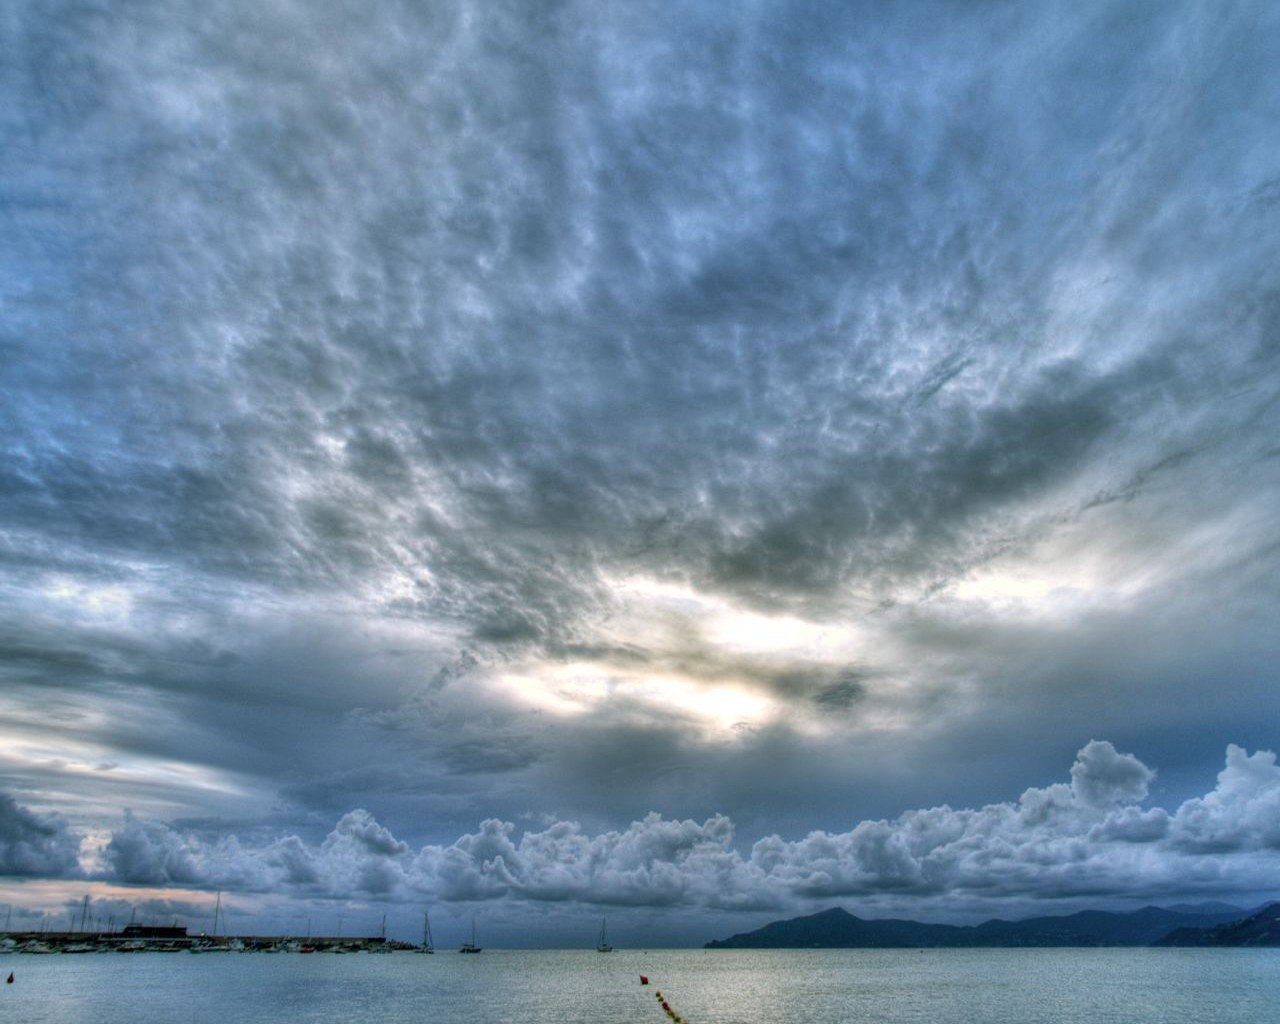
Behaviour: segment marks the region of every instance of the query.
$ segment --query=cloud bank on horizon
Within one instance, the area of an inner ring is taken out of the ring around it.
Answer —
[[[859,883],[944,891],[1009,842],[1010,870],[1080,887],[1095,856],[1135,880],[1136,863],[1217,865],[1190,847],[1192,803],[1227,743],[1276,750],[1280,604],[1280,81],[1274,73],[1280,9],[1264,3],[883,5],[240,3],[99,5],[53,0],[0,18],[0,186],[0,766],[7,872],[63,874],[84,832],[122,879],[295,888],[605,894],[651,872],[655,891],[777,901]],[[1091,803],[1089,774],[1045,793],[1042,825],[1006,795],[1054,777],[1092,735],[1162,767],[1151,794],[1168,812]],[[813,836],[744,848],[732,836]]]
[[[1273,891],[1280,862],[1280,768],[1272,751],[1250,754],[1232,744],[1213,790],[1173,810],[1143,805],[1156,772],[1108,742],[1093,740],[1078,752],[1068,782],[1028,789],[1016,800],[966,810],[944,806],[906,812],[891,820],[863,821],[844,833],[814,831],[796,842],[768,835],[739,851],[733,823],[721,814],[703,821],[665,819],[656,812],[623,828],[593,835],[568,820],[518,832],[513,824],[492,818],[450,844],[412,848],[361,808],[345,814],[321,843],[309,844],[295,834],[247,844],[233,835],[210,842],[165,824],[130,817],[93,850],[82,851],[84,840],[64,820],[38,817],[6,797],[0,804],[0,873],[105,881],[133,887],[216,889],[323,899],[474,904],[503,899],[533,903],[572,903],[602,907],[753,911],[794,909],[812,901],[845,898],[937,901],[940,896],[977,902],[1165,898],[1171,895],[1250,897]]]

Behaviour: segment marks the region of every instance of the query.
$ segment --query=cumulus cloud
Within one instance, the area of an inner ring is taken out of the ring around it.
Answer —
[[[0,792],[0,875],[65,877],[78,873],[81,836],[71,828],[66,821],[55,815],[42,815],[18,804],[10,794]]]
[[[1133,755],[1119,754],[1109,742],[1092,741],[1079,752],[1071,771],[1071,785],[1073,797],[1078,801],[1100,807],[1108,807],[1114,804],[1131,804],[1139,802],[1147,796],[1148,787],[1155,774]]]
[[[959,899],[1026,901],[1072,897],[1154,898],[1201,894],[1250,894],[1272,886],[1280,860],[1275,810],[1280,799],[1280,769],[1272,752],[1249,754],[1232,745],[1214,790],[1171,811],[1140,806],[1154,772],[1107,741],[1093,741],[1080,750],[1067,783],[1028,789],[1016,800],[970,809],[939,807],[905,812],[892,819],[863,821],[844,833],[813,832],[796,841],[769,835],[742,849],[728,817],[674,821],[653,813],[621,829],[593,834],[565,820],[517,834],[514,824],[494,819],[447,845],[428,845],[414,851],[361,809],[345,815],[324,841],[311,847],[294,835],[251,849],[230,838],[210,845],[161,825],[127,821],[108,847],[109,876],[120,881],[245,889],[337,898],[390,898],[458,902],[502,900],[739,911],[787,908],[813,899],[892,897],[933,901],[936,909]]]
[[[1280,772],[1274,752],[1260,750],[1251,756],[1238,745],[1228,747],[1226,766],[1218,776],[1217,787],[1207,795],[1192,799],[1183,804],[1173,822],[1173,842],[1191,851],[1202,852],[1225,852],[1249,850],[1280,851]]]

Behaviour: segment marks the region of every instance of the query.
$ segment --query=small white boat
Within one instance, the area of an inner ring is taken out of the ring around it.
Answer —
[[[226,945],[211,941],[203,941],[195,943],[188,947],[188,952],[193,953],[227,953],[232,950]]]

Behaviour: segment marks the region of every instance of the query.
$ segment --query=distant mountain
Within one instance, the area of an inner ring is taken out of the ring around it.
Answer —
[[[1213,946],[1228,947],[1251,946],[1280,946],[1280,902],[1269,904],[1251,915],[1242,919],[1212,927],[1179,927],[1157,942],[1161,946]]]
[[[840,908],[833,908],[819,913],[784,921],[774,922],[754,931],[706,943],[705,948],[904,947],[924,945],[956,945],[955,936],[962,930],[954,926],[925,924],[907,920],[863,920]]]
[[[1173,904],[1166,908],[1179,913],[1192,914],[1208,914],[1221,913],[1233,915],[1237,918],[1247,915],[1250,910],[1220,901],[1205,901],[1198,903],[1187,903]]]
[[[999,946],[1147,946],[1179,927],[1207,927],[1238,919],[1244,911],[1236,907],[1205,913],[1185,912],[1151,906],[1130,912],[1084,911],[1064,916],[1039,917],[1017,921],[992,920],[974,927],[974,932],[987,940],[977,944]]]
[[[1147,946],[1179,929],[1205,929],[1236,920],[1243,911],[1223,904],[1224,909],[1201,914],[1151,907],[1127,913],[1089,911],[1063,916],[1034,918],[1018,921],[993,919],[976,926],[954,926],[895,919],[863,920],[838,907],[815,914],[772,923],[757,930],[706,943],[706,948],[860,948],[1078,946]]]

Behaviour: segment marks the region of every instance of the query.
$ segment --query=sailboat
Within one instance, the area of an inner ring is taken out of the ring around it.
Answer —
[[[434,954],[433,942],[430,929],[428,912],[424,911],[424,922],[423,937],[422,944],[413,952],[428,954]]]
[[[476,945],[475,940],[475,919],[473,916],[472,927],[472,934],[471,941],[463,944],[459,949],[459,953],[472,953],[477,954],[482,952],[482,948]]]
[[[606,927],[607,919],[602,918],[602,924],[599,942],[595,950],[600,953],[612,953],[615,948],[607,943],[606,932]]]
[[[242,949],[244,945],[235,940],[224,945],[218,941],[221,895],[220,890],[216,897],[211,935],[204,935],[187,947],[188,953],[225,953],[233,951],[237,945]]]
[[[371,954],[389,954],[393,952],[393,947],[388,944],[386,940],[386,915],[384,914],[381,921],[379,935],[379,942],[365,947],[365,951]]]

